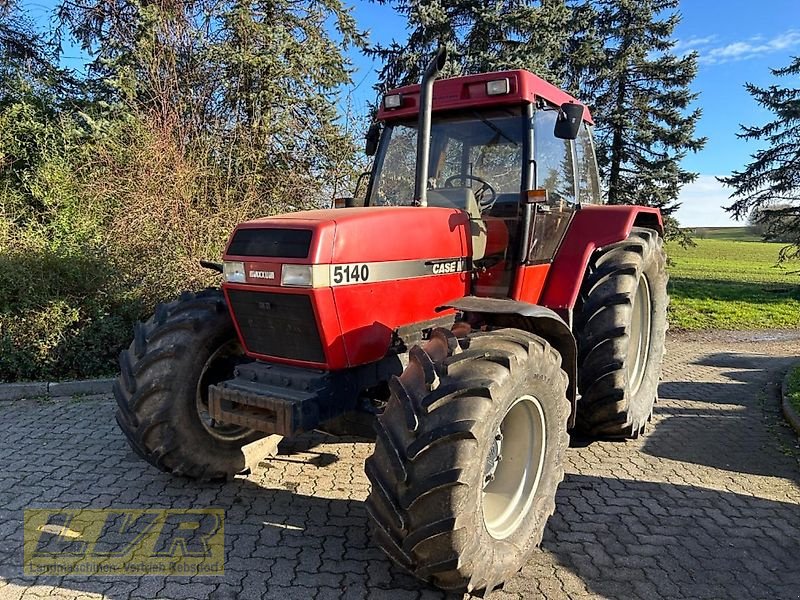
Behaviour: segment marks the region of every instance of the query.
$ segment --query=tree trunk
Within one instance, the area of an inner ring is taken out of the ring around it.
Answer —
[[[618,83],[616,105],[615,109],[616,115],[612,139],[610,163],[608,200],[608,204],[618,204],[622,203],[619,193],[621,189],[621,168],[623,149],[623,131],[624,121],[622,117],[625,107],[625,92],[626,85],[625,76],[621,75]]]

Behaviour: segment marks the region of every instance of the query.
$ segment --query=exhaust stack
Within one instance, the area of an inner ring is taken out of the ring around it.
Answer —
[[[427,67],[423,75],[420,86],[420,104],[418,120],[416,172],[415,177],[414,201],[417,206],[427,206],[427,187],[430,147],[431,122],[433,87],[435,80],[439,77],[447,59],[447,51],[445,47],[440,47],[436,55]]]

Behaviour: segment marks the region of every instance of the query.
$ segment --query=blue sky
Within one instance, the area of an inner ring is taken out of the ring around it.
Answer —
[[[676,215],[683,226],[713,226],[738,225],[719,206],[730,203],[728,197],[730,191],[715,181],[714,175],[725,175],[744,166],[759,147],[758,143],[741,140],[736,137],[740,124],[757,125],[771,120],[772,114],[757,106],[743,86],[746,81],[761,86],[777,83],[800,87],[800,81],[773,77],[768,69],[787,66],[794,56],[800,55],[800,4],[796,0],[728,1],[685,0],[680,7],[683,19],[676,32],[680,50],[694,49],[700,53],[699,73],[692,86],[693,90],[700,93],[697,103],[704,110],[697,132],[709,139],[704,150],[687,158],[684,163],[685,168],[699,173],[698,181],[682,189],[681,199],[683,204]]]
[[[792,0],[683,0],[679,9],[683,18],[676,32],[676,52],[695,50],[700,54],[699,73],[691,88],[700,94],[696,102],[704,111],[697,130],[699,135],[708,137],[707,148],[686,158],[684,167],[699,174],[697,182],[684,187],[681,196],[683,205],[676,215],[683,226],[720,226],[741,224],[731,220],[721,206],[729,203],[727,190],[716,181],[715,177],[743,167],[759,146],[736,138],[739,124],[761,124],[770,118],[770,114],[756,106],[743,87],[746,81],[762,86],[777,82],[768,69],[786,66],[793,56],[800,55],[800,1]],[[405,22],[388,7],[363,0],[350,1],[360,27],[369,30],[372,43],[389,43],[393,38],[402,41],[405,36]],[[360,113],[366,103],[374,98],[373,86],[379,62],[353,54],[354,74],[350,99],[356,112]],[[23,3],[37,21],[45,23],[56,0],[34,0]],[[800,86],[800,82],[783,78],[782,84]],[[67,49],[66,55],[78,55],[79,51]]]

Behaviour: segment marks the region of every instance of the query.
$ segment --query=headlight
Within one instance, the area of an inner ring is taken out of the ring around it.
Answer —
[[[384,109],[394,109],[402,107],[402,95],[398,94],[394,94],[392,95],[388,95],[384,97]]]
[[[226,282],[244,283],[246,280],[245,275],[244,264],[243,262],[229,261],[223,261],[223,276]]]
[[[287,265],[282,266],[281,285],[285,286],[300,287],[312,287],[312,265]]]
[[[500,95],[509,93],[509,80],[506,78],[487,82],[486,87],[486,91],[487,95]]]

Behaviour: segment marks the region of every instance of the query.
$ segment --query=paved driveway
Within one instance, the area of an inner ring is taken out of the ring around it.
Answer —
[[[196,484],[164,475],[134,457],[113,422],[114,401],[104,398],[87,400],[23,401],[0,404],[0,598],[186,598],[211,599],[438,598],[442,595],[398,571],[368,542],[364,501],[369,487],[361,467],[372,445],[312,435],[295,444],[295,452],[265,461],[251,476],[222,485]],[[642,440],[624,443],[594,443],[569,449],[566,479],[559,492],[557,513],[550,522],[540,553],[493,598],[800,598],[800,474],[797,439],[779,418],[776,386],[783,372],[800,350],[800,333],[714,333],[670,337],[661,396],[651,430]],[[226,511],[227,559],[224,577],[22,577],[22,510],[27,507],[223,507]]]

